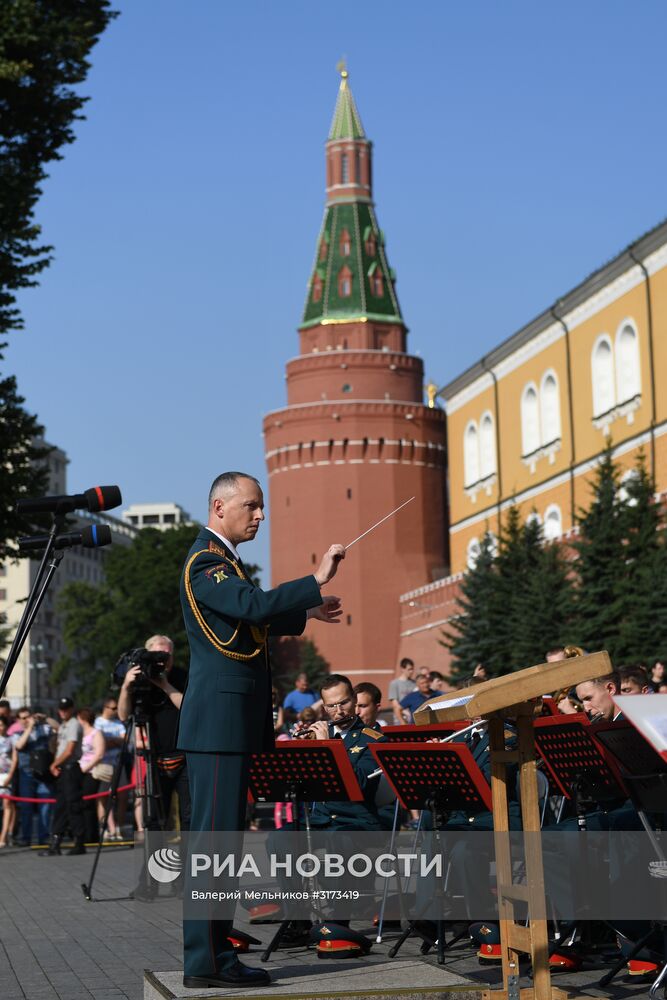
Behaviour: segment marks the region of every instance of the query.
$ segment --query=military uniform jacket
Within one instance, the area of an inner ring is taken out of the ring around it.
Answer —
[[[373,743],[385,741],[385,737],[377,730],[366,727],[361,718],[357,716],[352,726],[346,731],[341,736],[354,770],[356,778],[364,795],[364,802],[315,802],[311,814],[311,826],[342,830],[365,830],[374,831],[384,829],[385,825],[375,805],[375,795],[379,782],[379,778],[369,778],[370,773],[377,769],[377,764],[369,748]],[[335,738],[333,723],[329,723],[329,738]]]
[[[323,604],[319,586],[312,575],[283,584],[269,591],[262,591],[249,580],[242,565],[214,534],[204,527],[199,534],[187,557],[181,580],[181,600],[191,656],[188,683],[181,707],[177,745],[180,750],[206,752],[249,753],[274,748],[274,735],[271,708],[271,679],[267,640],[270,635],[301,635],[305,626],[307,609]]]
[[[486,781],[491,784],[490,742],[488,730],[485,726],[477,739],[473,739],[473,732],[457,738],[452,742],[461,742],[468,746]],[[509,809],[510,829],[520,829],[521,815],[516,789],[517,769],[515,764],[506,768]],[[465,827],[469,825],[474,828],[493,829],[490,811],[469,815],[460,811],[451,812],[447,825],[449,827],[461,826]],[[517,745],[516,729],[508,723],[504,723],[505,749],[514,750]]]

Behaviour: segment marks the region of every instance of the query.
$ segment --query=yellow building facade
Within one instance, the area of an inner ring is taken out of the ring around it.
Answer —
[[[667,492],[667,221],[645,235],[440,391],[447,412],[451,574],[462,572],[473,563],[486,530],[497,536],[508,507],[517,503],[524,519],[534,513],[540,518],[547,538],[559,538],[574,528],[576,512],[589,503],[591,474],[609,440],[624,476],[629,476],[642,449],[649,469],[653,473],[658,493]]]

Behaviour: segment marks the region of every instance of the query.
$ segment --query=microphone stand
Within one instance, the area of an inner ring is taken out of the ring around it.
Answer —
[[[3,696],[12,673],[55,572],[63,558],[64,550],[54,550],[55,538],[65,525],[65,515],[56,514],[38,570],[32,585],[0,678],[0,697]],[[53,556],[49,562],[52,552]]]

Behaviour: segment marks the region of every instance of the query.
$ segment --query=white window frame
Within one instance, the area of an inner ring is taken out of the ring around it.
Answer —
[[[549,368],[543,373],[540,383],[539,403],[540,407],[540,424],[542,447],[542,454],[547,456],[550,464],[554,463],[557,452],[560,450],[562,441],[562,427],[560,397],[560,384],[557,372],[553,368]],[[545,416],[545,404],[546,394],[545,389],[549,379],[552,379],[555,385],[555,425],[552,432],[547,430],[547,422]]]
[[[595,340],[591,354],[592,403],[593,409],[593,421],[595,425],[602,428],[606,435],[609,430],[609,426],[615,416],[616,400],[616,378],[614,345],[608,333],[602,333]],[[613,397],[610,401],[611,405],[603,408],[603,403],[608,401],[601,401],[599,385],[597,380],[596,357],[602,344],[606,344],[610,351],[611,365],[611,388]]]
[[[466,564],[468,569],[470,570],[474,569],[481,553],[481,546],[478,537],[474,536],[468,540],[466,551]],[[473,552],[475,553],[473,557]]]
[[[615,384],[618,416],[627,416],[628,425],[634,422],[634,412],[639,404],[642,392],[641,365],[639,334],[635,322],[631,317],[627,317],[620,323],[615,335]],[[623,335],[628,329],[632,333],[634,340],[634,347],[636,370],[635,374],[636,384],[632,387],[633,391],[628,395],[625,391],[621,393],[620,378],[621,371],[620,360],[620,346]]]
[[[559,505],[555,503],[551,503],[547,507],[544,514],[543,527],[545,542],[553,541],[559,538],[563,535],[563,524],[562,513]],[[551,519],[553,522],[551,515],[556,512],[558,516],[559,532],[555,535],[548,534],[548,525]]]
[[[480,480],[484,482],[491,477],[497,472],[496,442],[495,437],[495,424],[493,416],[490,410],[485,410],[480,418],[478,431],[479,457],[479,466]],[[484,437],[483,428],[486,424],[489,428],[489,457],[490,461],[488,469],[485,467],[484,458],[485,458]]]
[[[530,381],[523,387],[520,403],[521,432],[522,450],[522,460],[528,465],[533,473],[541,446],[541,431],[540,394],[535,381]],[[534,435],[534,440],[528,436],[527,402],[530,393],[534,394],[535,400],[535,411],[536,427]]]
[[[476,420],[469,420],[464,431],[464,487],[468,489],[475,486],[479,482],[480,474],[479,447],[479,430]],[[469,436],[471,431],[474,431],[475,445],[474,449],[468,445]]]

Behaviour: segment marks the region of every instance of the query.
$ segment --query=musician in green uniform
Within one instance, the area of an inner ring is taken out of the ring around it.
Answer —
[[[320,589],[332,579],[345,552],[343,545],[331,545],[316,572],[263,592],[247,576],[236,547],[255,538],[264,516],[264,499],[258,480],[244,473],[228,472],[216,477],[209,493],[209,525],[201,530],[187,557],[181,581],[181,599],[191,655],[188,684],[181,708],[178,747],[186,752],[192,802],[191,831],[243,831],[250,754],[275,746],[271,709],[271,680],[267,637],[301,634],[309,617],[336,624],[342,611],[338,597],[323,597]],[[263,970],[248,968],[238,961],[229,938],[231,920],[184,920],[184,986],[195,988],[223,986],[254,987],[268,984],[270,976]]]
[[[376,805],[375,799],[380,777],[370,777],[377,768],[377,764],[370,750],[371,746],[385,739],[380,730],[368,726],[356,712],[357,702],[356,695],[350,680],[342,674],[332,674],[322,684],[320,692],[327,719],[315,723],[307,727],[295,726],[294,735],[323,740],[340,738],[343,742],[364,798],[362,802],[326,801],[314,803],[310,815],[310,824],[313,831],[330,831],[336,834],[335,845],[343,854],[355,852],[354,840],[344,835],[359,831],[378,832],[391,828],[391,824]],[[310,933],[310,942],[317,944],[318,958],[344,958],[363,957],[370,949],[371,943],[369,939],[349,927],[349,921],[339,919],[334,921],[316,922]],[[304,924],[299,924],[297,929],[305,929]]]

